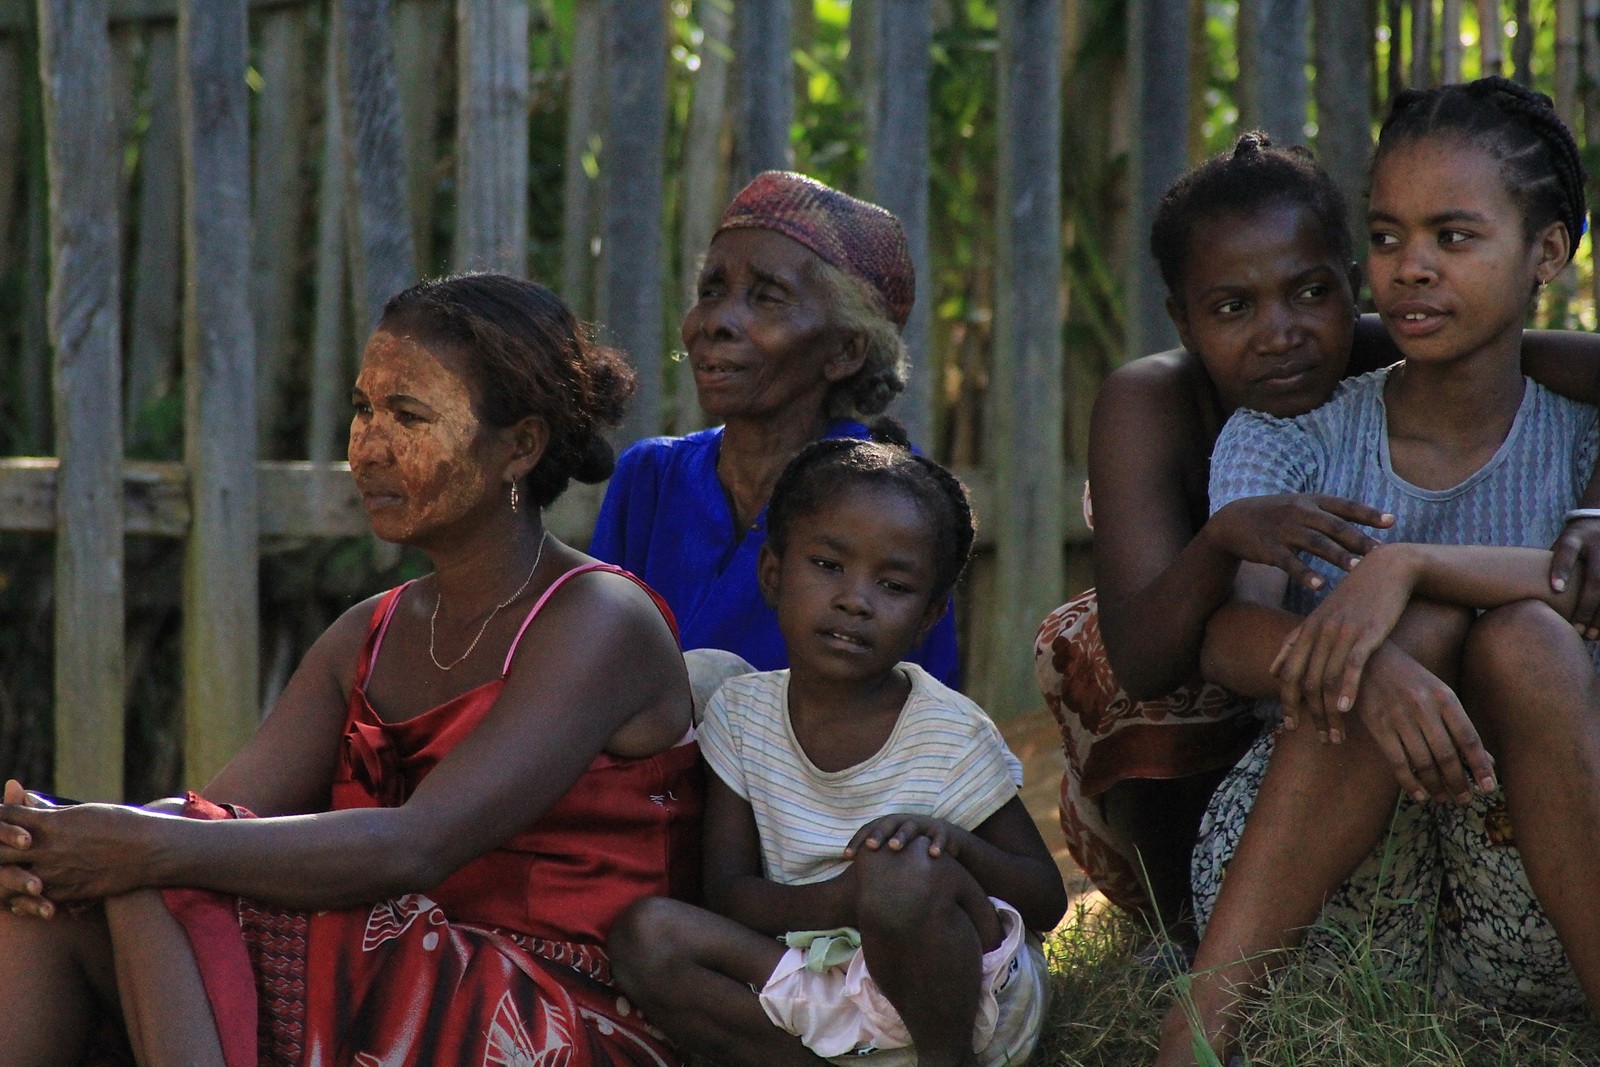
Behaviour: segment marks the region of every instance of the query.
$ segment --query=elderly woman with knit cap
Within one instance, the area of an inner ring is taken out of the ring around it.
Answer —
[[[798,449],[818,438],[867,435],[859,418],[880,413],[903,388],[907,356],[900,332],[912,306],[915,280],[903,229],[893,214],[798,174],[766,171],[742,190],[723,215],[700,270],[697,301],[684,316],[681,332],[702,409],[722,425],[680,438],[656,438],[638,442],[620,457],[588,550],[637,574],[665,597],[680,623],[683,647],[730,650],[759,670],[782,669],[788,661],[774,614],[757,589],[756,559],[766,537],[765,505],[781,471]],[[911,657],[945,684],[955,684],[957,661],[954,621],[947,612]]]

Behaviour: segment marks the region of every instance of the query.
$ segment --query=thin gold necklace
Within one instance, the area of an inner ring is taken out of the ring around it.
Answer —
[[[442,588],[436,596],[436,604],[430,619],[430,659],[439,670],[448,672],[467,658],[474,650],[486,631],[488,625],[499,612],[520,597],[529,585],[541,561],[544,548],[548,538],[548,531],[543,531],[533,567],[524,581],[512,595],[495,607],[485,620],[467,650],[459,657],[447,665],[440,662],[435,653],[435,627],[437,616],[442,600]]]

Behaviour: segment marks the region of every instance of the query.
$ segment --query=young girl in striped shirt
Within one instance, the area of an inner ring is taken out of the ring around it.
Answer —
[[[981,708],[902,659],[939,618],[970,554],[975,531],[965,488],[945,468],[910,451],[898,426],[887,419],[874,428],[874,440],[832,439],[812,443],[791,462],[774,489],[758,577],[788,646],[790,669],[734,678],[712,697],[699,736],[712,776],[705,830],[705,910],[662,898],[641,902],[613,929],[612,952],[618,982],[676,1042],[721,1062],[796,1063],[872,1053],[872,1063],[1017,1063],[1032,1051],[1047,1007],[1049,978],[1035,932],[1053,928],[1067,906],[1060,874],[1018,795],[1021,767]]]

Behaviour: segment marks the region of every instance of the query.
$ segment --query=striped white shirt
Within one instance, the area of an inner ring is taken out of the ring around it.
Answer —
[[[820,771],[804,753],[793,733],[787,707],[788,670],[764,672],[729,679],[710,701],[697,735],[703,754],[716,775],[752,807],[759,835],[765,878],[783,884],[805,884],[832,878],[847,865],[843,850],[860,827],[885,814],[898,813],[929,815],[972,831],[1019,793],[1023,771],[992,721],[973,701],[938,682],[916,664],[902,663],[898,667],[911,678],[912,689],[886,744],[866,761],[836,772]]]

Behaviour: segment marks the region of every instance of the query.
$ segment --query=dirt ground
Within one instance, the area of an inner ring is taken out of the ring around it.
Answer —
[[[1059,791],[1064,767],[1064,757],[1057,725],[1047,710],[1041,710],[1000,723],[1001,732],[1012,750],[1022,762],[1024,770],[1023,801],[1036,822],[1060,869],[1071,899],[1075,902],[1084,894],[1090,894],[1089,905],[1093,907],[1105,902],[1067,852],[1058,816]]]

